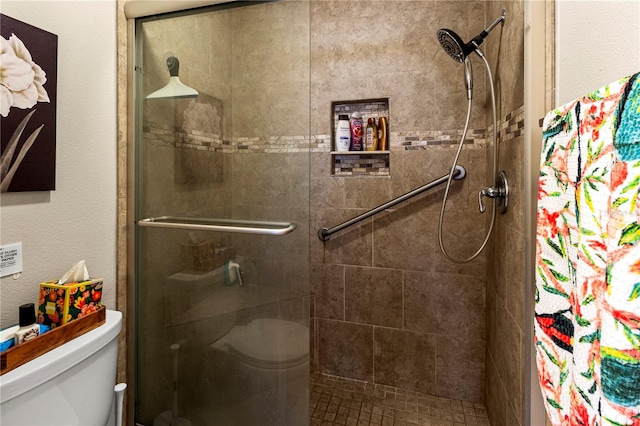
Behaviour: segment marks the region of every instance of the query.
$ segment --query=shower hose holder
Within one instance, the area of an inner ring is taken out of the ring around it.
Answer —
[[[495,186],[487,187],[479,191],[479,209],[482,214],[486,211],[486,206],[484,202],[483,197],[495,199],[496,207],[499,212],[503,214],[507,212],[508,204],[509,188],[506,174],[504,171],[500,171],[496,177]]]

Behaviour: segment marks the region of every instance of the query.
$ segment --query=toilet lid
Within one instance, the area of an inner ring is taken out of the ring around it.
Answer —
[[[308,360],[309,350],[309,329],[304,325],[290,321],[275,319],[255,319],[245,326],[235,326],[223,339],[229,351],[244,361],[252,365],[264,368],[286,368],[297,365]]]

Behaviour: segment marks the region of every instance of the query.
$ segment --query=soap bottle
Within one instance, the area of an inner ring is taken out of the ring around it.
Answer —
[[[19,328],[15,333],[15,345],[18,345],[34,338],[38,336],[40,331],[39,325],[36,322],[34,303],[29,303],[19,306]]]
[[[387,118],[383,116],[384,117],[379,117],[378,122],[378,149],[382,151],[388,150],[388,139]]]
[[[375,122],[375,118],[371,117],[368,121],[365,132],[365,151],[374,151],[378,149],[378,130]]]
[[[363,126],[362,117],[359,112],[354,112],[351,116],[351,142],[350,151],[361,151],[363,147]]]
[[[335,137],[336,151],[349,151],[351,142],[351,132],[349,119],[348,115],[344,114],[340,114],[338,119]]]

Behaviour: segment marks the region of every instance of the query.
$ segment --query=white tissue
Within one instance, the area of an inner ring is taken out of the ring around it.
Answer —
[[[66,272],[58,282],[58,284],[63,284],[77,282],[87,281],[89,278],[89,274],[85,264],[85,260],[81,260],[74,264],[68,272]]]
[[[198,244],[207,241],[207,234],[204,232],[202,232],[193,231],[188,233],[188,235],[190,239],[192,244]]]

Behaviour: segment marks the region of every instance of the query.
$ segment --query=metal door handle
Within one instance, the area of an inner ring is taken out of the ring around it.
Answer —
[[[196,218],[165,216],[140,219],[137,223],[139,226],[189,230],[211,231],[268,235],[284,235],[289,233],[296,229],[296,224],[285,222],[253,221],[209,218]]]

